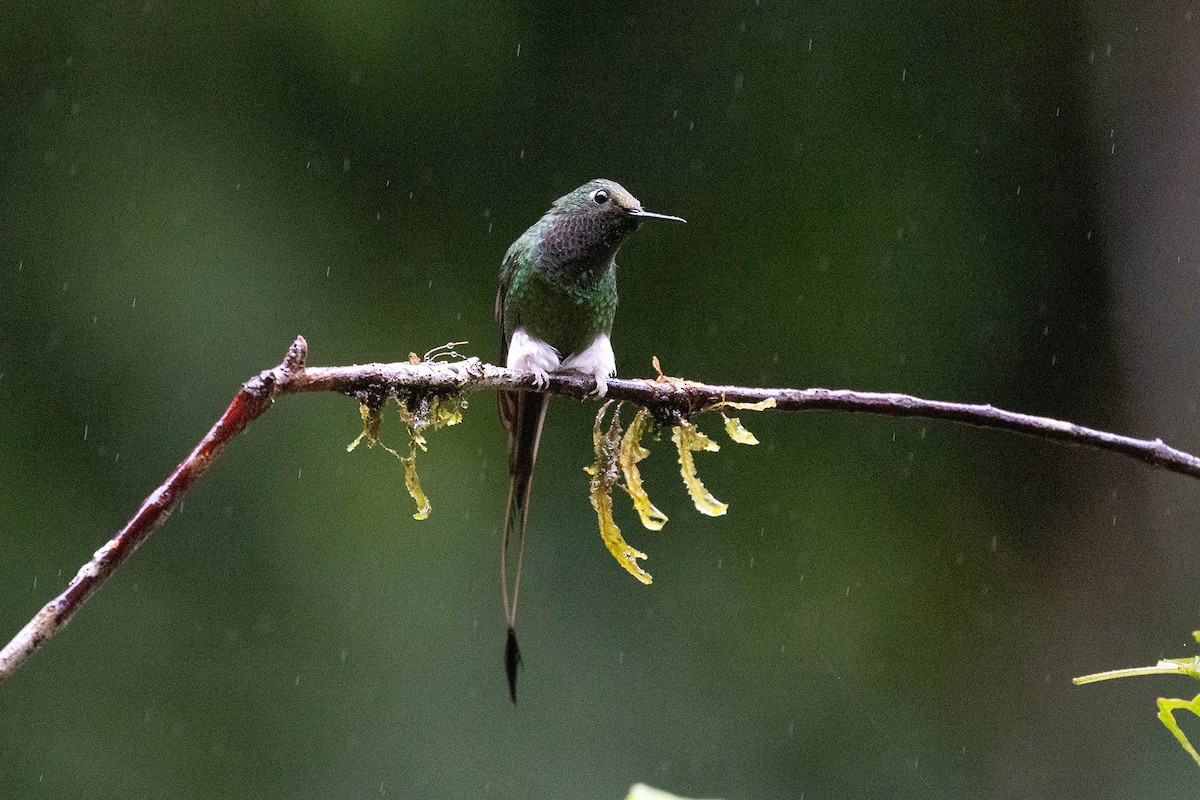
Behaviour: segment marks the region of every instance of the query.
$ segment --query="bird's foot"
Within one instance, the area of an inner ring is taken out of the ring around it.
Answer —
[[[533,378],[534,387],[539,390],[544,390],[549,382],[549,372],[556,370],[561,366],[558,352],[552,346],[526,332],[524,328],[517,328],[510,341],[506,366],[510,369],[527,374]]]
[[[573,370],[593,377],[597,385],[588,395],[596,397],[604,397],[607,392],[608,378],[615,374],[615,359],[608,334],[600,334],[588,347],[581,351],[570,355],[562,364],[564,368]]]

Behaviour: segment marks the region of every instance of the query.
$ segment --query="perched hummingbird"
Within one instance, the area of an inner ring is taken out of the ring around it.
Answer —
[[[501,329],[501,358],[509,369],[532,373],[539,389],[545,386],[549,372],[572,370],[594,377],[596,395],[605,396],[608,378],[615,373],[615,359],[610,339],[617,303],[615,255],[624,241],[646,218],[686,222],[678,217],[644,211],[639,201],[614,180],[594,179],[556,200],[550,209],[509,247],[502,262],[495,310]],[[516,703],[516,679],[520,656],[514,631],[531,482],[549,395],[524,391],[501,391],[500,413],[508,434],[510,482],[503,530],[501,564],[503,597],[508,629],[505,660],[512,702]],[[518,552],[511,600],[508,589],[507,553],[514,517],[520,517]]]

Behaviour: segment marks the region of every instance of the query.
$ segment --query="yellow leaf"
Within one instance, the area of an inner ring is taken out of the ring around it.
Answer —
[[[651,530],[660,530],[668,520],[667,516],[652,504],[644,487],[637,464],[651,453],[640,444],[651,416],[647,408],[641,408],[626,431],[620,445],[619,461],[625,484],[625,488],[629,495],[644,527]]]
[[[638,565],[638,559],[647,559],[646,554],[635,549],[626,542],[613,517],[612,489],[617,483],[621,470],[619,462],[622,438],[619,420],[619,406],[606,433],[601,433],[601,421],[613,401],[609,401],[602,406],[595,420],[593,434],[595,462],[587,471],[591,476],[589,491],[590,500],[597,514],[601,537],[609,551],[622,567],[642,583],[651,584],[652,576]]]
[[[700,512],[713,517],[724,515],[727,511],[728,505],[717,500],[706,488],[698,476],[692,453],[696,451],[719,451],[719,446],[696,428],[692,422],[684,422],[673,427],[672,438],[678,448],[681,475],[696,508]]]

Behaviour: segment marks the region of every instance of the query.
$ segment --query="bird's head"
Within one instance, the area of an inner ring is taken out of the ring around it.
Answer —
[[[551,211],[560,216],[577,216],[590,218],[602,223],[602,227],[625,233],[633,232],[645,219],[657,219],[679,222],[686,222],[682,218],[645,211],[638,200],[617,182],[606,179],[594,179],[556,200]]]

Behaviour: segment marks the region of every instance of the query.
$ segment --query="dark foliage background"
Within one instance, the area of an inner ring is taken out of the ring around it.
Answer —
[[[390,3],[136,2],[9,4],[0,37],[0,628],[14,633],[132,513],[216,418],[241,380],[277,362],[296,333],[307,336],[315,364],[394,360],[454,339],[485,359],[496,355],[492,302],[503,249],[560,194],[593,176],[619,179],[652,209],[687,216],[687,228],[647,227],[623,250],[616,350],[622,375],[646,375],[656,354],[670,373],[719,382],[896,390],[1049,414],[1200,449],[1197,421],[1197,24],[1187,3]],[[701,456],[701,475],[732,511],[713,521],[691,511],[666,441],[654,448],[646,479],[672,523],[653,535],[621,508],[628,539],[649,553],[654,586],[637,585],[603,550],[585,494],[592,406],[557,403],[543,445],[522,597],[523,698],[514,710],[504,688],[497,554],[506,481],[503,436],[490,396],[476,398],[462,426],[435,436],[421,471],[435,514],[415,523],[397,462],[378,452],[344,452],[359,427],[357,407],[341,397],[286,399],[239,440],[180,510],[54,642],[0,689],[0,795],[7,797],[342,798],[393,797],[618,798],[639,779],[688,795],[734,798],[1192,798],[1200,774],[1154,718],[1154,697],[1195,692],[1183,679],[1071,688],[1071,675],[1185,654],[1197,619],[1197,484],[1109,456],[949,425],[830,414],[746,418],[764,445]]]

